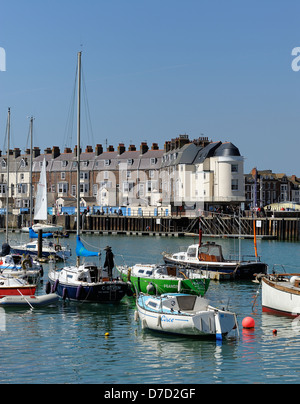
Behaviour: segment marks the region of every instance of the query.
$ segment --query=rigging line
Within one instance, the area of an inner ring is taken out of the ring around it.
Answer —
[[[84,102],[86,113],[86,124],[88,140],[90,140],[93,146],[94,143],[95,145],[93,130],[92,131],[92,126],[90,112],[89,104],[87,94],[86,83],[84,73],[82,69],[82,74],[83,90],[83,94]],[[91,141],[89,138],[91,135]]]
[[[89,243],[85,240],[86,239],[82,237],[82,236],[81,234],[80,239],[84,241],[84,243],[90,247],[97,249],[99,249],[100,251],[101,247],[100,246],[96,246]]]
[[[76,91],[77,85],[76,87],[77,80],[77,76],[78,66],[76,66],[75,78],[74,81],[73,88],[70,101],[69,106],[66,123],[64,133],[64,138],[63,143],[67,146],[71,147],[72,143],[72,137],[74,129],[75,113],[75,107]]]

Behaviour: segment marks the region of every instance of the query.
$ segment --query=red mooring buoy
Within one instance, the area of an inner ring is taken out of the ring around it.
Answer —
[[[251,329],[255,327],[255,322],[253,318],[251,317],[245,317],[242,322],[243,329],[244,328]]]

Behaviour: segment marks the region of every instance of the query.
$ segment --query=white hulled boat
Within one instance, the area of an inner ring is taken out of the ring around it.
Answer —
[[[143,294],[139,294],[137,301],[137,310],[138,317],[141,321],[142,327],[161,332],[191,336],[215,338],[219,340],[223,339],[231,331],[237,327],[237,319],[235,313],[217,309],[209,305],[206,299],[199,296],[174,293],[175,294],[166,294],[159,296],[151,296]]]
[[[287,274],[271,274],[261,277],[262,287],[262,311],[268,313],[295,317],[300,315],[300,274]]]

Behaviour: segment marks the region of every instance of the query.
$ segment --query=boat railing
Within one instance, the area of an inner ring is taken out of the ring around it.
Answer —
[[[232,261],[251,262],[249,261],[261,262],[261,256],[249,255],[241,255],[241,256],[238,254],[229,254],[229,256],[228,261]]]

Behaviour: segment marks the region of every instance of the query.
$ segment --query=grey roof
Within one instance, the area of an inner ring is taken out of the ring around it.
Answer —
[[[219,146],[215,152],[214,156],[225,156],[223,157],[232,156],[240,156],[240,154],[239,149],[230,142],[224,142]]]
[[[213,157],[215,152],[218,147],[222,145],[223,144],[219,141],[220,142],[213,142],[207,145],[206,147],[202,148],[198,154],[197,158],[196,158],[194,163],[196,164],[200,164],[204,162],[206,158]]]

